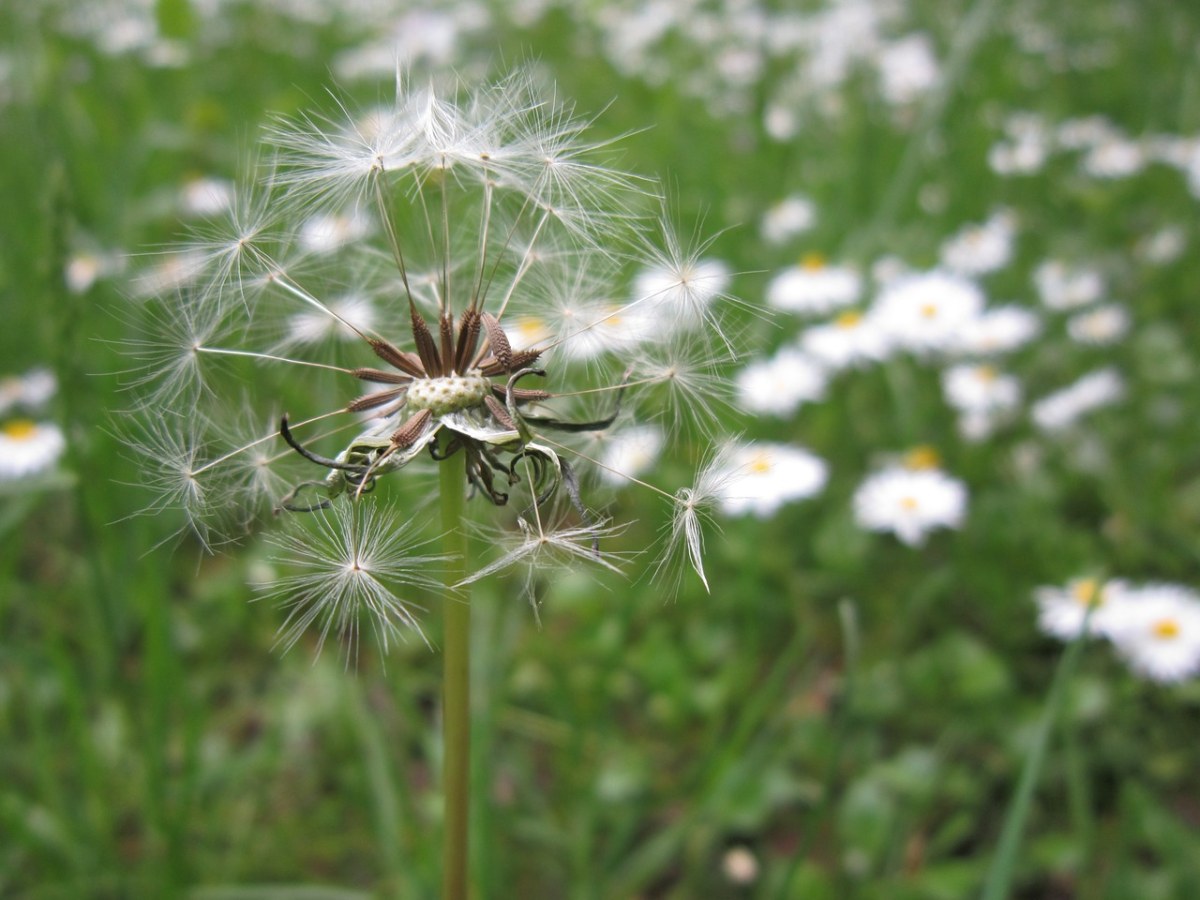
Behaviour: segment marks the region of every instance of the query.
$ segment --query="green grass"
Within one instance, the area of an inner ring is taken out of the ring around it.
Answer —
[[[946,92],[899,124],[861,72],[844,88],[840,116],[813,119],[793,142],[773,143],[760,128],[764,85],[745,114],[715,118],[685,92],[620,76],[561,10],[528,31],[507,25],[465,40],[454,66],[535,57],[608,137],[622,134],[622,164],[665,177],[684,232],[719,233],[711,252],[740,272],[734,292],[758,303],[769,276],[807,248],[866,265],[885,254],[932,266],[943,237],[1005,205],[1022,218],[1015,263],[985,282],[990,301],[1037,305],[1028,272],[1051,254],[1098,261],[1135,319],[1130,336],[1111,348],[1085,349],[1049,335],[1013,358],[1033,398],[1110,361],[1127,375],[1131,396],[1064,442],[1043,441],[1024,420],[993,442],[962,443],[932,368],[906,359],[837,383],[828,399],[785,421],[729,416],[729,430],[809,446],[832,464],[826,491],[767,520],[731,519],[708,536],[711,596],[693,579],[670,601],[635,562],[628,579],[556,574],[539,582],[540,628],[514,582],[497,577],[475,586],[473,601],[473,851],[479,897],[656,898],[955,898],[981,895],[1028,755],[1049,739],[1008,877],[1014,897],[1189,898],[1200,892],[1197,819],[1200,684],[1160,686],[1136,679],[1105,646],[1084,644],[1052,731],[1038,734],[1062,647],[1037,632],[1031,589],[1089,572],[1200,585],[1200,495],[1196,204],[1179,173],[1160,166],[1111,184],[1079,176],[1073,154],[1053,154],[1041,175],[1003,179],[985,165],[1004,113],[1035,110],[1051,121],[1102,113],[1131,135],[1200,133],[1200,11],[1178,3],[994,4],[975,44],[958,4],[920,0],[904,20],[931,30],[942,63],[963,49]],[[130,398],[120,390],[118,341],[128,336],[128,281],[114,275],[80,296],[62,286],[67,257],[86,246],[140,252],[180,237],[171,198],[190,175],[237,176],[269,118],[315,108],[332,112],[330,60],[370,30],[370,22],[314,27],[237,7],[219,44],[184,2],[159,5],[165,23],[195,49],[184,66],[154,70],[130,55],[108,57],[60,28],[55,6],[0,10],[12,70],[0,116],[0,376],[50,365],[61,381],[51,412],[71,444],[58,476],[0,492],[0,895],[33,898],[193,897],[197,900],[435,896],[440,879],[440,656],[415,639],[382,659],[366,641],[355,666],[330,651],[313,661],[314,636],[284,655],[274,645],[284,612],[253,599],[250,586],[273,552],[259,537],[212,557],[186,539],[157,548],[174,523],[132,514],[149,501],[114,427]],[[915,550],[855,528],[849,497],[877,456],[932,443],[972,492],[968,525]],[[795,190],[817,202],[820,224],[796,246],[766,247],[756,229],[763,209]],[[1063,69],[1015,48],[1012,30],[1032,21],[1068,48],[1100,47],[1111,61],[1100,70]],[[630,549],[652,544],[666,513],[653,497],[622,493],[610,511]],[[1179,261],[1158,267],[1136,261],[1135,242],[1167,223],[1181,227],[1189,246]],[[764,355],[799,329],[786,317],[746,321],[751,356]],[[725,851],[745,844],[760,862],[757,882],[738,887],[721,872]],[[343,85],[356,102],[388,96],[390,84]],[[411,489],[388,495],[421,516]],[[680,69],[703,65],[678,48]]]

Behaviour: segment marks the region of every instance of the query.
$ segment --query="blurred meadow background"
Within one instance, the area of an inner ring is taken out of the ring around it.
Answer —
[[[350,898],[435,896],[439,879],[440,653],[413,639],[381,652],[366,632],[356,658],[308,633],[285,653],[276,641],[287,612],[254,588],[278,578],[277,517],[260,516],[237,541],[206,551],[180,511],[155,499],[120,426],[134,405],[125,374],[149,283],[169,294],[180,275],[180,242],[224,213],[256,161],[264,127],[305,112],[333,117],[392,101],[397,63],[415,80],[452,74],[471,84],[525,64],[594,121],[589,140],[612,140],[621,168],[661,177],[675,224],[739,304],[712,391],[718,424],[677,447],[667,431],[642,431],[624,466],[648,479],[722,444],[746,455],[739,474],[754,485],[716,505],[704,535],[708,590],[681,567],[677,592],[650,575],[670,510],[652,493],[611,486],[594,501],[625,530],[605,540],[622,567],[502,573],[474,585],[474,876],[478,897],[663,898],[961,898],[984,891],[1029,755],[1045,751],[1014,857],[1000,866],[1016,898],[1188,898],[1200,896],[1200,340],[1200,228],[1200,6],[1179,1],[878,0],[442,3],[209,0],[41,1],[0,6],[0,896],[36,898]],[[404,471],[388,499],[422,517],[422,487]],[[1072,643],[1091,605],[1097,634]],[[424,627],[437,645],[436,601]]]

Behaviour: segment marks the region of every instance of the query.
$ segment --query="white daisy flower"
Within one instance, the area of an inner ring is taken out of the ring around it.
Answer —
[[[49,423],[38,423],[25,419],[15,419],[4,423],[0,428],[0,481],[17,479],[40,473],[53,467],[65,450],[65,439],[63,433],[56,425]]]
[[[1049,309],[1059,311],[1073,309],[1093,303],[1103,295],[1105,288],[1103,277],[1098,270],[1081,266],[1072,267],[1059,260],[1048,260],[1039,265],[1034,273],[1033,280],[1043,304]]]
[[[794,195],[786,198],[771,208],[764,214],[760,227],[760,231],[764,239],[771,244],[781,244],[810,230],[816,223],[816,208],[812,201],[800,195]]]
[[[877,316],[881,329],[900,347],[919,353],[946,351],[958,348],[962,333],[983,311],[984,295],[974,283],[959,276],[935,270],[931,272],[903,277],[886,287],[876,301],[871,315]]]
[[[1008,411],[1016,407],[1020,399],[1020,386],[1015,376],[1000,373],[990,365],[960,364],[945,370],[942,375],[942,388],[948,403],[957,411],[967,413],[987,412],[991,413]]]
[[[550,342],[554,334],[553,330],[548,322],[540,316],[530,315],[524,315],[516,318],[505,325],[505,331],[513,349],[522,350]]]
[[[1194,591],[1181,586],[1169,584],[1152,584],[1136,589],[1128,602],[1122,604],[1121,613],[1112,628],[1110,636],[1119,653],[1135,672],[1158,682],[1178,682],[1200,673],[1200,599]]]
[[[637,426],[602,437],[603,449],[600,458],[600,478],[611,484],[624,484],[631,478],[638,477],[655,463],[661,454],[665,441],[663,429],[651,424]]]
[[[372,332],[376,321],[375,309],[369,299],[360,295],[349,295],[326,304],[327,310],[317,310],[298,313],[289,318],[287,325],[288,333],[284,346],[313,345],[334,337],[347,341],[359,340],[359,334]]]
[[[800,345],[803,351],[827,368],[835,371],[882,360],[888,355],[889,345],[884,334],[874,318],[856,310],[847,310],[828,323],[811,327],[800,335]]]
[[[1014,216],[1006,211],[993,214],[985,223],[965,227],[943,243],[940,253],[941,262],[949,271],[968,276],[976,276],[994,272],[1003,268],[1011,261],[1014,247],[1015,225]]]
[[[305,250],[316,253],[329,253],[364,237],[371,232],[370,220],[357,209],[343,214],[318,214],[310,217],[302,223],[299,233],[299,244]]]
[[[1103,179],[1113,179],[1129,177],[1139,173],[1147,163],[1147,153],[1140,143],[1123,137],[1111,137],[1092,146],[1081,161],[1082,170],[1091,177]]]
[[[886,102],[894,106],[903,106],[914,102],[934,88],[940,79],[940,68],[929,36],[923,33],[914,33],[886,44],[878,51],[875,57],[881,80],[881,92]]]
[[[1103,346],[1115,343],[1126,335],[1131,323],[1129,312],[1123,307],[1116,304],[1106,304],[1073,316],[1067,323],[1067,331],[1070,337],[1077,342],[1090,345]]]
[[[891,532],[908,546],[921,546],[929,532],[937,528],[959,528],[966,514],[967,492],[963,483],[934,468],[917,469],[901,466],[894,466],[869,476],[859,487],[853,499],[855,518],[859,525],[867,530]]]
[[[800,265],[787,268],[773,278],[767,288],[767,302],[777,309],[809,315],[824,315],[857,302],[862,293],[862,279],[858,272],[845,266],[829,266],[820,255],[812,254],[804,258]]]
[[[1135,247],[1135,253],[1144,262],[1156,265],[1165,265],[1175,261],[1181,257],[1187,246],[1187,238],[1185,230],[1178,226],[1167,226],[1152,233],[1139,241]]]
[[[809,498],[820,492],[827,481],[828,471],[825,462],[806,450],[785,444],[756,442],[734,447],[724,459],[726,469],[721,475],[718,499],[721,510],[728,515],[752,514],[760,518],[767,518],[786,502]]]
[[[55,375],[49,369],[34,369],[21,376],[11,376],[0,379],[0,415],[17,406],[27,409],[37,409],[45,405],[57,390],[57,381]]]
[[[786,347],[769,359],[755,361],[737,374],[737,388],[741,408],[751,412],[784,417],[790,415],[803,403],[823,399],[827,385],[827,377],[824,370],[799,349]]]
[[[1039,628],[1045,633],[1062,640],[1071,640],[1079,634],[1087,620],[1089,633],[1111,638],[1115,625],[1119,622],[1123,610],[1129,599],[1129,585],[1122,581],[1103,581],[1093,578],[1080,578],[1069,581],[1064,587],[1039,587],[1034,596],[1039,610],[1038,617]]]
[[[959,349],[966,354],[986,357],[1013,351],[1027,344],[1041,332],[1041,321],[1035,313],[1018,306],[1001,306],[986,311],[974,319],[966,323],[959,337]]]
[[[1089,373],[1067,387],[1048,395],[1035,403],[1031,411],[1032,418],[1037,427],[1046,432],[1062,431],[1072,426],[1085,414],[1113,403],[1123,396],[1125,388],[1124,381],[1116,369],[1109,367]]]
[[[235,196],[234,185],[227,180],[208,177],[191,179],[183,187],[180,193],[181,204],[184,214],[191,216],[214,216],[227,210],[232,206]]]

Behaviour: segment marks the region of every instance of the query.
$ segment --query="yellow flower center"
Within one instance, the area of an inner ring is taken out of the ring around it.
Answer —
[[[773,469],[772,461],[769,455],[763,452],[758,452],[748,465],[749,471],[755,474],[764,474],[769,472]]]
[[[1177,638],[1180,634],[1180,628],[1177,621],[1172,619],[1162,619],[1155,623],[1152,630],[1155,637],[1164,640],[1171,640]]]
[[[860,311],[854,310],[850,310],[842,313],[834,320],[836,326],[843,329],[851,329],[857,327],[863,319],[863,315]]]
[[[904,466],[911,470],[927,470],[939,468],[941,461],[940,455],[934,448],[928,445],[920,445],[910,450],[904,457]]]
[[[914,511],[919,507],[919,502],[915,497],[909,496],[905,496],[900,499],[899,505],[902,509],[909,512]]]
[[[927,319],[933,319],[937,317],[939,309],[936,303],[925,303],[920,308],[920,314]]]
[[[1097,579],[1087,578],[1075,581],[1070,588],[1070,592],[1076,601],[1085,606],[1098,605],[1102,602],[1102,597]]]
[[[825,268],[826,264],[826,259],[821,253],[811,252],[806,254],[802,257],[800,265],[804,270],[812,272],[819,271]]]
[[[5,436],[18,441],[31,440],[37,431],[37,426],[35,422],[25,419],[15,419],[4,424],[1,430]]]
[[[994,367],[987,365],[981,365],[976,367],[975,372],[980,381],[987,382],[995,381],[998,376],[998,372]]]

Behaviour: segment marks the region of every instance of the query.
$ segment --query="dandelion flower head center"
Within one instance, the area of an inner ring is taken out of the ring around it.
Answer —
[[[904,458],[905,468],[915,471],[937,469],[941,464],[940,456],[935,449],[927,445],[922,445],[914,448],[907,453]]]
[[[1,429],[5,436],[16,441],[23,441],[32,439],[37,433],[37,425],[33,421],[26,419],[15,419],[4,424]]]
[[[821,253],[811,252],[804,255],[801,260],[801,267],[805,270],[811,272],[815,272],[823,270],[827,264],[825,258]]]
[[[1154,623],[1152,630],[1154,637],[1161,640],[1173,640],[1179,637],[1181,630],[1179,624],[1175,619],[1165,618]]]
[[[863,319],[863,314],[859,311],[855,310],[851,310],[842,313],[835,319],[835,323],[838,328],[849,330],[859,326]]]
[[[491,381],[477,372],[461,375],[452,375],[414,380],[408,390],[408,406],[414,410],[426,409],[437,416],[480,406],[491,391]]]

